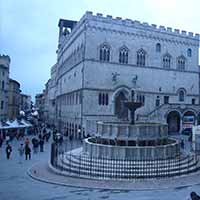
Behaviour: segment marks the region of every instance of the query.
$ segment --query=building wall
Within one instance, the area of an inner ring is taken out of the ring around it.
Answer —
[[[45,91],[42,92],[44,93],[36,94],[35,99],[35,107],[39,114],[39,118],[42,120],[44,120],[44,116],[45,104],[45,99],[44,95]]]
[[[64,35],[65,27],[60,27],[58,50],[57,49],[58,57],[57,63],[52,69],[52,84],[49,91],[50,95],[49,99],[55,102],[55,109],[50,113],[56,112],[55,120],[60,127],[70,126],[80,125],[85,128],[90,121],[105,120],[117,120],[115,113],[115,98],[119,91],[127,91],[129,100],[131,100],[131,90],[137,90],[145,96],[145,103],[143,107],[137,111],[137,116],[146,116],[154,120],[166,122],[165,114],[170,111],[173,107],[163,106],[164,96],[169,96],[169,104],[175,104],[181,107],[189,105],[198,114],[198,107],[192,105],[192,99],[195,99],[195,104],[199,104],[199,79],[198,58],[199,38],[199,34],[187,33],[176,29],[166,28],[162,26],[158,27],[135,21],[118,18],[114,19],[110,16],[104,17],[100,14],[94,15],[90,12],[87,12],[70,32]],[[110,47],[110,58],[109,62],[104,62],[100,61],[100,48],[103,43]],[[119,51],[122,46],[128,48],[128,64],[119,64]],[[141,49],[145,50],[145,66],[137,66],[137,51]],[[104,93],[108,95],[108,105],[99,105],[99,93]],[[169,70],[163,67],[163,58],[167,53],[171,56],[170,66]],[[181,70],[177,68],[178,56],[183,56],[185,59],[185,69]],[[182,88],[185,96],[183,103],[179,101],[179,93]],[[161,52],[156,52],[156,46],[158,42],[161,46]],[[160,97],[160,106],[156,105],[156,99]],[[193,53],[190,57],[188,54],[188,48]],[[162,112],[155,115],[151,113],[157,113]],[[76,103],[76,96],[78,99]]]
[[[31,111],[31,96],[29,95],[24,94],[20,94],[20,110],[27,112],[25,111]]]
[[[45,103],[46,108],[45,108],[47,112],[46,121],[50,124],[55,124],[56,118],[56,94],[57,90],[56,85],[57,67],[57,65],[53,65],[51,69],[51,80],[50,78],[46,85],[46,97],[45,102],[46,100],[46,105]]]
[[[10,79],[9,82],[9,90],[8,94],[9,92],[8,105],[8,118],[10,119],[14,119],[18,117],[19,116],[20,102],[20,97],[21,99],[20,92],[21,92],[20,88],[20,84],[15,80]]]
[[[10,56],[0,55],[0,120],[4,119],[4,121],[7,117],[8,115],[8,98],[9,80],[9,74],[10,60]]]

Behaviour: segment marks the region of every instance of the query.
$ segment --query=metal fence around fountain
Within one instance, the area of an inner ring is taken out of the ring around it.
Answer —
[[[176,176],[193,172],[197,171],[199,168],[197,167],[198,161],[196,154],[187,155],[179,157],[175,159],[160,159],[152,161],[153,160],[142,160],[140,161],[132,159],[111,159],[103,158],[99,159],[95,157],[84,155],[74,155],[71,150],[67,149],[66,145],[62,145],[54,143],[52,143],[51,150],[51,165],[65,174],[73,176],[92,178],[99,179],[125,179],[129,180],[133,179],[150,178],[155,178],[160,177],[160,178]],[[73,149],[73,147],[70,148]]]

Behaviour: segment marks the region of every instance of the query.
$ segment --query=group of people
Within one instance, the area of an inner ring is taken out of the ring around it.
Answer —
[[[38,151],[43,152],[44,152],[44,145],[45,141],[48,142],[51,135],[51,131],[44,126],[39,130],[41,131],[36,137],[35,133],[33,137],[31,140],[27,137],[24,141],[25,142],[21,142],[18,148],[19,156],[19,163],[22,163],[23,158],[25,157],[25,160],[31,159],[31,153],[33,149],[33,153],[38,153]],[[5,150],[6,152],[6,157],[9,161],[12,151],[13,150],[9,140],[6,140],[6,146]],[[1,147],[3,143],[3,138],[1,144],[1,137],[0,139],[0,147]],[[32,150],[31,148],[31,142],[32,143]]]
[[[28,158],[30,161],[31,157],[31,150],[29,138],[26,138],[24,143],[20,143],[20,145],[18,149],[19,155],[19,163],[22,163],[23,158],[24,154],[25,156],[26,161]],[[37,153],[38,151],[38,146],[40,146],[40,152],[43,152],[44,150],[44,141],[40,140],[37,145],[36,147],[36,142],[34,141],[38,139],[34,138],[32,139],[33,149],[33,153]],[[6,150],[5,148],[6,152],[6,157],[9,161],[12,151],[12,147],[10,143],[7,143]]]
[[[25,148],[23,143],[22,142],[19,148],[18,147],[19,155],[19,163],[22,163],[23,157],[25,153],[25,157],[26,161],[28,158],[30,161],[31,157],[31,148],[28,146],[30,145],[25,143]]]

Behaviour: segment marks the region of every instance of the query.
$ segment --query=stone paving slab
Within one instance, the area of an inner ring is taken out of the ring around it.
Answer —
[[[40,162],[35,165],[28,170],[28,174],[33,178],[37,180],[49,183],[66,186],[79,187],[99,189],[123,190],[137,190],[141,191],[150,190],[155,190],[178,189],[196,185],[200,185],[200,171],[192,174],[177,177],[158,179],[133,180],[131,181],[119,180],[97,180],[84,178],[74,177],[65,174],[61,174],[61,171],[54,168],[47,162]]]

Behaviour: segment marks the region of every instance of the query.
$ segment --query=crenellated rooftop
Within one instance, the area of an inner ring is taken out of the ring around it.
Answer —
[[[109,15],[104,16],[103,14],[99,13],[98,12],[95,16],[92,11],[86,11],[85,15],[81,18],[80,22],[86,18],[95,18],[101,20],[108,20],[111,22],[131,27],[141,28],[155,31],[163,33],[167,33],[172,34],[176,36],[181,36],[197,40],[199,40],[199,34],[195,34],[192,32],[188,32],[184,30],[176,29],[174,29],[170,27],[166,27],[162,25],[159,26],[155,24],[150,24],[146,22],[141,22],[136,20],[126,19],[122,19],[121,17],[117,17],[113,18],[113,16]]]
[[[3,55],[5,54],[1,55],[0,53],[0,59],[5,59],[9,61],[10,63],[10,57],[7,55]]]
[[[9,67],[11,60],[9,56],[7,55],[1,55],[0,53],[0,65],[4,67],[9,68]]]

